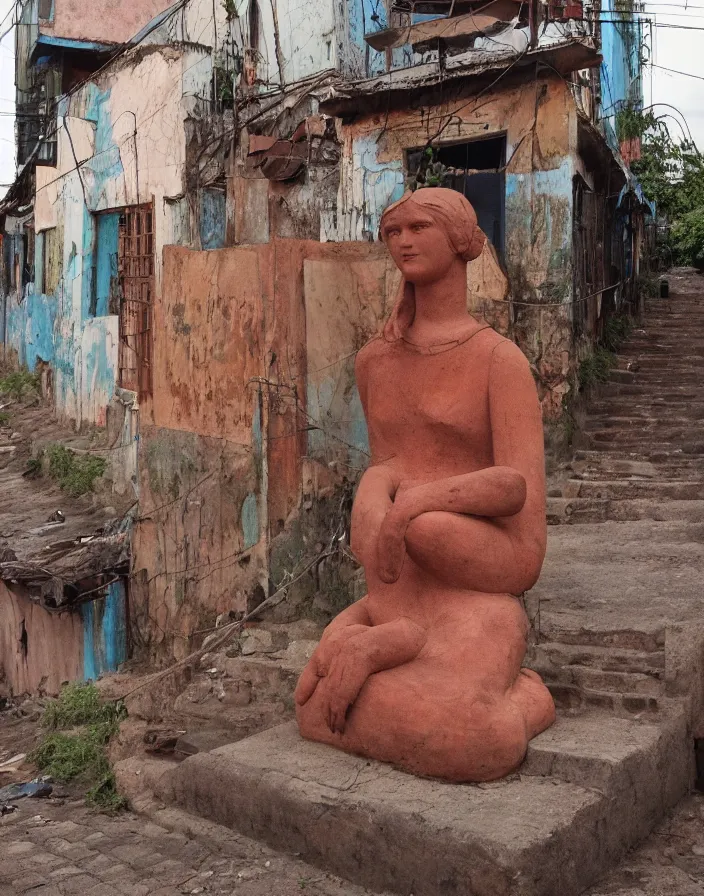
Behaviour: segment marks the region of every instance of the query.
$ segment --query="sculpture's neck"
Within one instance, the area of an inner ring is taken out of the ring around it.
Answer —
[[[405,334],[409,341],[419,344],[429,344],[446,342],[456,338],[470,325],[475,322],[467,312],[467,294],[466,265],[458,259],[458,263],[452,266],[444,277],[432,283],[414,285],[415,303],[415,313],[413,321]]]

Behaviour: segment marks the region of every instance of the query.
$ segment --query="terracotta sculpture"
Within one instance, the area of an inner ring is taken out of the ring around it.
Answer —
[[[543,433],[538,397],[527,361],[515,345],[469,315],[466,306],[466,264],[481,253],[485,239],[470,203],[459,193],[443,188],[423,188],[392,205],[382,216],[381,235],[404,278],[396,307],[382,334],[358,352],[356,377],[368,425],[372,462],[359,484],[352,515],[352,549],[365,567],[368,595],[342,612],[329,626],[300,680],[296,692],[297,718],[302,736],[420,774],[455,781],[487,781],[507,775],[522,763],[529,740],[554,722],[554,702],[538,675],[522,667],[529,621],[517,596],[534,585],[539,575],[546,547]]]

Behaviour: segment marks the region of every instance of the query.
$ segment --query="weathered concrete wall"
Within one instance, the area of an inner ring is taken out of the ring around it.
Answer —
[[[503,134],[507,137],[505,183],[505,262],[512,300],[513,334],[530,359],[540,387],[546,417],[558,416],[568,383],[571,362],[572,236],[572,191],[575,107],[564,81],[549,76],[536,82],[503,85],[481,96],[480,101],[454,96],[442,104],[420,107],[412,115],[403,109],[357,119],[343,126],[343,151],[337,213],[339,240],[375,239],[383,209],[404,192],[406,151],[423,146],[451,116],[451,124],[443,130],[442,140],[451,143]]]
[[[83,679],[82,653],[83,649],[83,629],[80,615],[73,613],[51,614],[18,591],[11,591],[0,581],[0,692],[10,696],[37,692],[40,688],[49,694],[57,694],[63,682]]]
[[[82,0],[54,0],[54,18],[48,21],[42,20],[41,33],[79,41],[89,41],[111,43],[123,43],[134,35],[155,16],[165,8],[163,0],[91,0],[90,4]]]
[[[156,311],[154,398],[143,404],[140,446],[140,519],[133,542],[136,578],[131,605],[138,650],[143,653],[180,656],[188,652],[193,633],[212,626],[218,613],[244,610],[301,569],[341,522],[339,492],[356,479],[366,463],[364,422],[351,372],[354,354],[377,328],[388,305],[392,280],[383,246],[276,240],[269,244],[206,252],[167,247],[164,254],[164,287]],[[311,595],[312,574],[296,593],[296,600]],[[323,514],[321,504],[313,498],[329,501]]]
[[[81,605],[78,609],[61,613],[51,613],[24,595],[20,589],[9,589],[0,581],[0,694],[17,695],[42,691],[48,694],[58,694],[63,682],[95,680],[106,672],[115,671],[127,658],[127,595],[124,581],[118,581],[109,586],[106,597]]]
[[[117,215],[109,215],[113,228],[99,226],[100,213],[153,201],[156,290],[160,288],[162,247],[168,243],[179,243],[190,238],[190,227],[184,225],[183,202],[186,151],[184,120],[193,107],[195,94],[208,92],[213,65],[205,48],[178,49],[152,46],[131,52],[98,78],[59,104],[57,166],[37,168],[35,231],[59,234],[51,243],[60,277],[52,294],[44,295],[30,283],[23,302],[9,300],[8,341],[31,370],[40,359],[54,367],[55,403],[58,415],[73,421],[103,426],[116,385],[118,370],[118,317],[109,313],[110,280],[117,251]],[[37,256],[38,285],[43,259]]]

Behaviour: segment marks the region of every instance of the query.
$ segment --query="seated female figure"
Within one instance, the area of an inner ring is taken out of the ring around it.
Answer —
[[[438,188],[425,188],[406,196],[383,214],[380,233],[404,278],[399,299],[383,334],[359,351],[355,372],[368,426],[372,460],[359,485],[352,514],[352,547],[365,569],[368,594],[332,621],[301,677],[296,692],[297,718],[303,737],[393,764],[408,771],[453,781],[486,781],[507,775],[523,761],[529,740],[554,722],[554,702],[537,674],[522,668],[529,622],[517,597],[537,582],[547,545],[542,421],[537,394],[527,361],[515,345],[469,315],[466,306],[466,264],[481,253],[485,240],[471,205],[459,192]]]

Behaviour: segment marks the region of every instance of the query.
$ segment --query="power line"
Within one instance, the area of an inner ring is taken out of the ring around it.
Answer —
[[[673,69],[653,63],[647,63],[654,68],[660,69],[668,72],[701,80],[704,80],[704,76]]]

